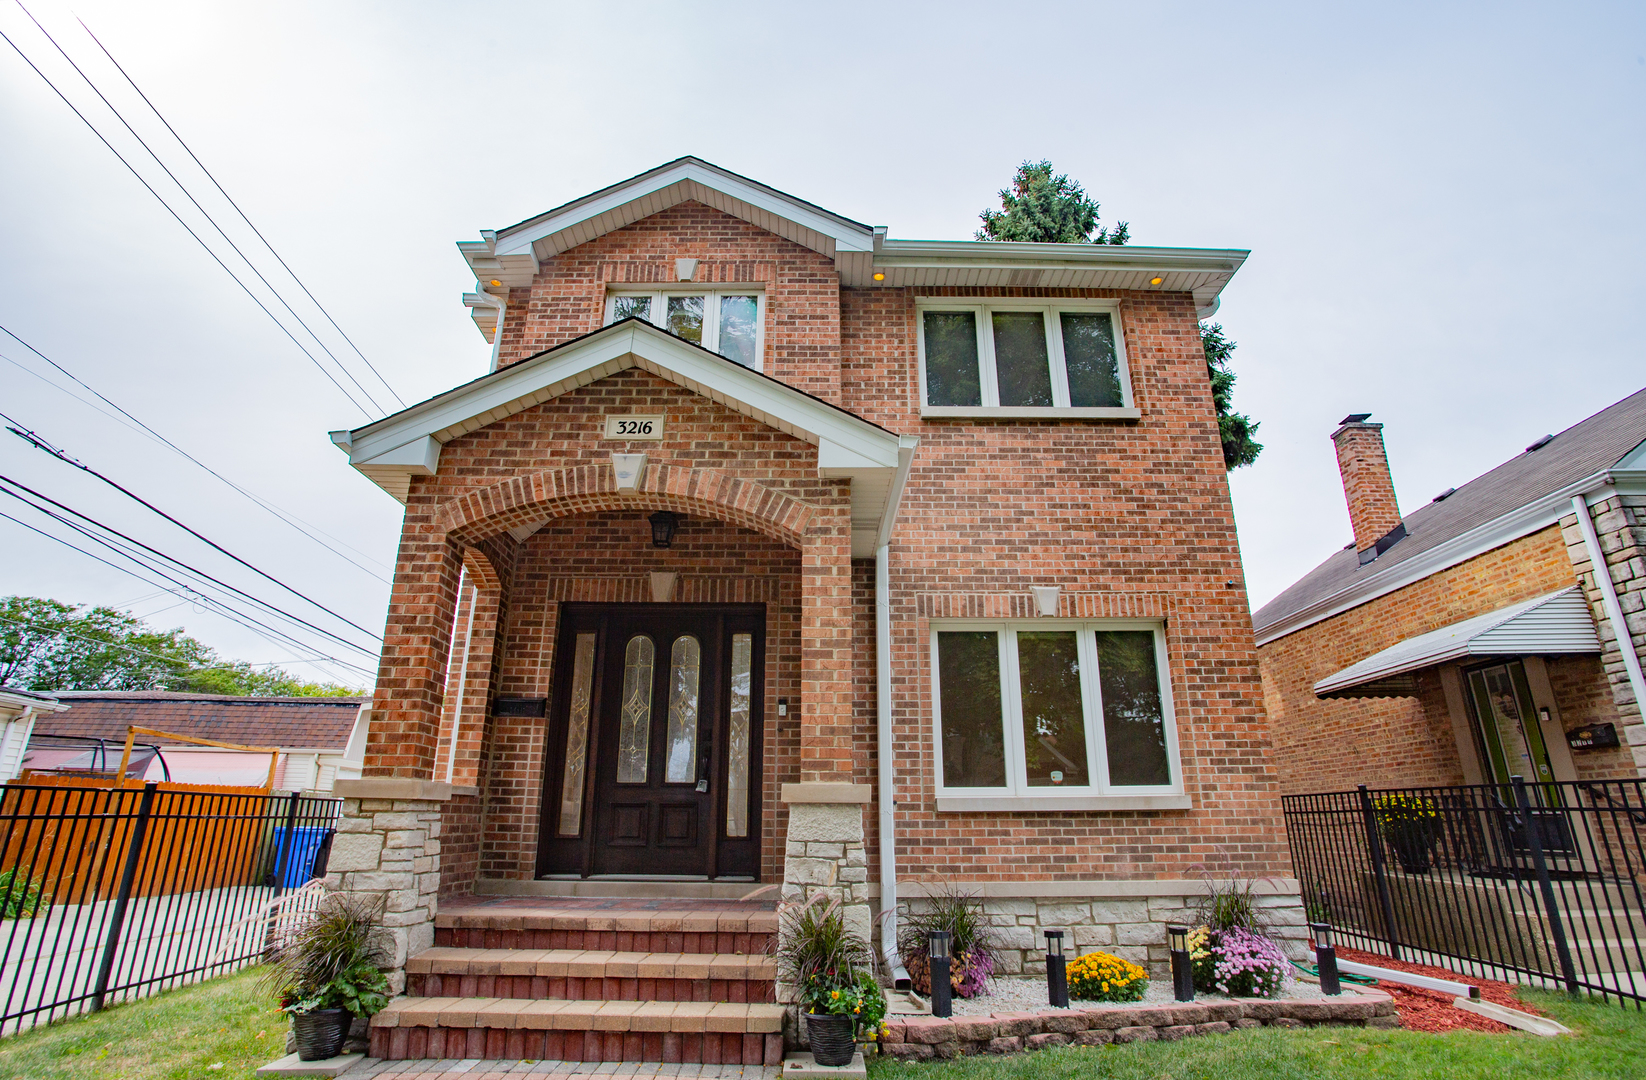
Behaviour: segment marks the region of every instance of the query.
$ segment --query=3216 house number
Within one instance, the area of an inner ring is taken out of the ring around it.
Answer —
[[[665,415],[628,414],[630,415],[605,415],[605,427],[604,438],[610,440],[660,440],[663,436],[665,421]]]

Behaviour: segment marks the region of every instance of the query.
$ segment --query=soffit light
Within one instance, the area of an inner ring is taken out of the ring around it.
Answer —
[[[885,281],[885,272],[878,271],[873,274],[873,280],[878,281]]]
[[[1162,284],[1164,279],[1162,275],[1157,274],[1156,276],[1151,277],[1148,284],[1156,286]]]
[[[503,284],[501,280],[495,278],[490,280],[489,285],[493,287],[499,287]]]

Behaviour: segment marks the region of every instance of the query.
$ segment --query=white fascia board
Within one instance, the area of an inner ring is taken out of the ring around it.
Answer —
[[[498,235],[492,251],[498,258],[530,251],[532,243],[607,213],[679,182],[694,182],[831,238],[839,251],[873,251],[874,235],[872,228],[832,215],[808,204],[695,159],[685,159],[568,204],[510,232]]]
[[[1116,269],[1191,271],[1218,274],[1232,274],[1239,269],[1251,252],[1241,249],[1162,248],[1096,244],[956,241],[886,240],[876,254],[876,265],[917,265],[923,262],[946,265],[960,263],[973,266],[1030,267],[1066,267],[1098,265]]]
[[[1556,491],[1480,525],[1436,547],[1392,566],[1387,570],[1357,582],[1255,632],[1255,645],[1261,646],[1352,609],[1558,522],[1569,510],[1572,497],[1582,494],[1592,502],[1595,495],[1605,491],[1611,470],[1583,478]]]

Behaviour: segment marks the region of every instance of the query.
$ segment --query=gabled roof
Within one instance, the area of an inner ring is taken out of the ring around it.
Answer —
[[[444,443],[630,367],[637,367],[818,447],[818,475],[850,479],[854,555],[865,557],[888,538],[892,515],[918,438],[894,433],[860,416],[673,335],[641,319],[628,318],[505,367],[361,428],[331,433],[333,440],[349,454],[350,464],[403,503],[413,475],[435,475]]]
[[[1457,489],[1442,500],[1429,503],[1402,518],[1408,534],[1372,562],[1361,565],[1352,544],[1327,559],[1253,615],[1259,646],[1548,526],[1571,511],[1571,498],[1579,493],[1591,496],[1612,486],[1646,486],[1646,390],[1640,390]]]
[[[255,746],[275,746],[294,749],[340,751],[345,749],[361,708],[372,700],[365,697],[329,698],[265,698],[162,692],[67,691],[54,694],[67,710],[36,722],[36,733],[101,739],[124,744],[129,726],[151,728],[175,734]]]
[[[1416,682],[1408,673],[1471,656],[1563,655],[1600,652],[1600,647],[1589,605],[1578,586],[1513,605],[1402,641],[1315,683],[1314,692],[1319,697],[1366,697],[1411,696],[1416,693]]]

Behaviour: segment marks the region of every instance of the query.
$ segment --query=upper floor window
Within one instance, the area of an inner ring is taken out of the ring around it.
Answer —
[[[757,370],[762,369],[764,294],[750,289],[707,290],[685,288],[642,292],[634,291],[610,292],[607,299],[606,322],[610,324],[624,318],[639,317],[747,367]]]
[[[936,298],[920,301],[917,310],[923,416],[980,416],[1136,418],[1116,304],[1108,301],[952,301]]]

